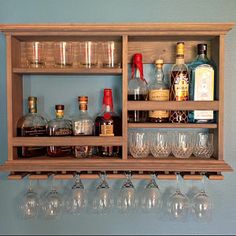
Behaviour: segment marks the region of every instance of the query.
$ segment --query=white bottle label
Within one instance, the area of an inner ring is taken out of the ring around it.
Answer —
[[[210,65],[205,64],[198,66],[195,70],[195,76],[194,95],[194,101],[213,101],[214,99],[214,72],[213,68]],[[194,119],[205,119],[203,120],[209,119],[213,119],[213,111],[205,110],[196,110],[198,111],[194,111]]]

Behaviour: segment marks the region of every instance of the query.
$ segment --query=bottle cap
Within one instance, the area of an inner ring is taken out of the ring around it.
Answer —
[[[32,101],[37,102],[37,97],[29,96],[28,99],[28,101]]]
[[[207,44],[198,44],[197,46],[198,54],[207,54]]]
[[[84,111],[87,110],[88,98],[87,96],[80,96],[78,97],[79,105],[79,109]]]
[[[163,65],[164,62],[163,59],[157,59],[155,62],[156,65]]]
[[[60,105],[55,105],[55,110],[64,110],[64,105],[58,104]]]
[[[88,96],[78,96],[78,101],[81,102],[86,102],[87,104],[88,100]]]
[[[113,104],[112,93],[112,89],[108,88],[105,88],[104,91],[103,104],[106,105],[111,106],[112,110],[113,108]]]
[[[30,113],[37,113],[37,97],[29,96],[28,99],[28,108]]]
[[[177,55],[184,55],[184,42],[177,42]]]
[[[136,53],[135,55],[134,53],[133,60],[134,65],[135,64],[142,63],[142,54],[140,53]]]

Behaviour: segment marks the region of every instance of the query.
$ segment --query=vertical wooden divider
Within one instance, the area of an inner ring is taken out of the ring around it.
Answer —
[[[220,35],[219,38],[219,105],[218,132],[218,158],[219,160],[223,160],[224,152],[224,40],[225,36],[224,35]]]
[[[122,153],[122,159],[127,159],[128,153],[128,149],[127,151],[128,146],[127,141],[128,143],[128,126],[127,121],[128,123],[127,112],[127,104],[128,84],[128,37],[127,35],[123,35],[122,38],[122,134],[123,138]]]

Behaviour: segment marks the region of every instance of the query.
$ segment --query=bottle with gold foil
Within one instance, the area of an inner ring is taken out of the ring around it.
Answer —
[[[94,124],[93,119],[89,116],[88,111],[88,97],[86,96],[80,96],[78,97],[79,107],[79,114],[72,122],[73,130],[73,134],[76,136],[92,136],[94,133]],[[74,156],[78,158],[80,158],[92,156],[93,152],[93,147],[91,146],[75,146],[74,149]]]
[[[37,97],[31,97],[28,97],[28,114],[27,114],[19,119],[17,123],[17,136],[24,137],[25,137],[46,136],[47,120],[39,114],[37,112]],[[17,148],[17,152],[19,157],[29,157],[42,156],[46,154],[46,147],[36,146],[32,147],[34,146],[27,147],[29,146],[25,146],[23,147],[19,147]]]
[[[156,67],[156,78],[154,82],[149,86],[149,100],[152,101],[169,101],[169,85],[166,80],[165,82],[163,70],[163,60],[161,59],[159,59],[155,61]],[[151,110],[149,113],[148,119],[150,122],[157,123],[169,122],[169,111],[163,110],[158,111],[154,110],[155,111]]]
[[[49,136],[70,136],[73,134],[71,121],[66,119],[64,119],[64,105],[55,105],[55,108],[56,118],[50,121],[49,120],[48,127],[48,131],[47,131]],[[72,147],[70,146],[49,146],[47,149],[47,154],[50,156],[54,157],[58,157],[67,156],[72,154]]]
[[[188,68],[184,60],[184,42],[178,42],[177,44],[176,63],[172,66],[171,71],[171,79],[170,96],[170,100],[173,101],[185,101],[189,100],[189,77]],[[187,123],[188,121],[188,111],[182,110],[175,110],[170,112],[170,122],[175,123]]]

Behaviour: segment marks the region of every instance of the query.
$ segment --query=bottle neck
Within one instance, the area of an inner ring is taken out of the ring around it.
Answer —
[[[64,117],[64,111],[62,110],[56,110],[56,118],[59,119],[63,119]]]
[[[37,112],[37,108],[36,107],[34,108],[28,108],[28,113],[32,114],[36,114]]]
[[[197,55],[197,59],[200,60],[208,60],[206,53],[200,53]]]
[[[164,77],[163,71],[162,67],[157,67],[156,70],[156,79],[158,82],[162,82]]]
[[[102,112],[105,113],[110,112],[114,112],[113,109],[113,104],[112,106],[105,104],[103,104]]]
[[[182,53],[181,55],[177,55],[176,58],[176,63],[177,65],[184,64],[185,64],[184,57],[184,56]]]

